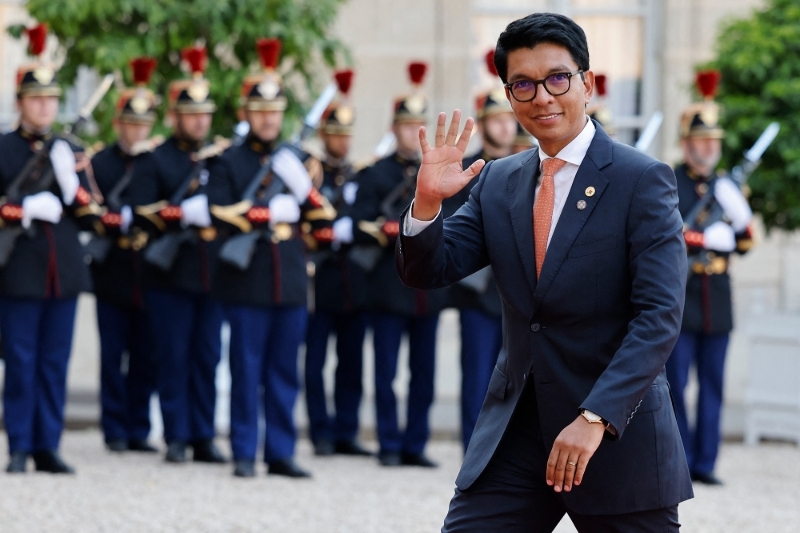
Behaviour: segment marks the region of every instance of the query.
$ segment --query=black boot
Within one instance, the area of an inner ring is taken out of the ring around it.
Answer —
[[[292,458],[282,460],[268,463],[268,474],[273,475],[279,475],[294,478],[310,478],[311,474],[298,466]]]
[[[351,441],[337,441],[335,445],[335,453],[337,454],[353,456],[373,456],[373,453],[361,446],[361,444],[355,439]]]
[[[255,477],[255,466],[253,460],[236,460],[235,463],[234,476],[237,477],[250,478]]]
[[[127,444],[130,451],[149,453],[157,453],[158,449],[148,443],[146,439],[130,439]]]
[[[57,451],[43,451],[39,452],[33,452],[33,457],[36,471],[58,474],[74,474],[75,470],[70,466],[63,462]]]
[[[124,440],[112,440],[106,441],[106,447],[109,451],[118,453],[123,452],[128,450],[128,443]]]
[[[176,463],[182,463],[186,462],[186,443],[179,441],[174,441],[169,443],[165,457],[165,462]]]
[[[435,468],[439,465],[428,458],[423,454],[412,454],[402,453],[402,464],[406,466],[416,466],[428,468]]]
[[[16,452],[11,454],[9,462],[6,471],[8,473],[25,473],[27,464],[28,454],[24,452]]]
[[[334,455],[335,451],[335,447],[333,442],[327,439],[323,439],[314,442],[314,452],[316,456],[330,456]]]
[[[227,458],[221,453],[212,440],[204,440],[202,441],[197,441],[192,444],[193,450],[193,461],[218,464],[222,464],[227,462]]]

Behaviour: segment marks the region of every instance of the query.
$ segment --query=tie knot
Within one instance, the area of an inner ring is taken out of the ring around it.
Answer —
[[[543,176],[549,176],[554,177],[555,173],[559,171],[566,163],[564,160],[556,158],[547,158],[542,161],[542,170]]]

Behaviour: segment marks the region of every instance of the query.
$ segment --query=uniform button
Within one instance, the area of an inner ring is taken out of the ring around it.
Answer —
[[[540,329],[540,324],[538,323],[535,323],[531,324],[530,328],[532,332],[538,332]]]

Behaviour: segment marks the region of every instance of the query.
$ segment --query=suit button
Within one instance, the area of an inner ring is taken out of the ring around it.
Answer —
[[[535,323],[531,324],[530,328],[532,332],[538,332],[540,329],[540,324],[538,323]]]

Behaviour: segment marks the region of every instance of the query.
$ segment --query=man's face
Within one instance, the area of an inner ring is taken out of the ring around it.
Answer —
[[[183,140],[198,142],[205,140],[207,138],[212,122],[212,113],[175,113],[175,131]]]
[[[56,96],[23,96],[17,99],[17,104],[20,115],[20,120],[27,128],[31,128],[33,133],[44,132],[50,129],[56,118],[58,110],[59,98]]]
[[[349,152],[352,138],[350,135],[330,134],[320,131],[320,136],[323,143],[328,154],[337,159],[342,159],[346,157]]]
[[[693,171],[703,176],[708,176],[714,171],[721,157],[721,140],[714,138],[688,138],[681,141],[681,147],[683,151],[685,161]]]
[[[508,149],[512,146],[516,136],[517,121],[512,113],[497,113],[499,114],[490,115],[484,118],[480,123],[484,140],[495,147],[503,149]]]
[[[119,140],[122,144],[129,148],[134,146],[137,143],[147,139],[151,132],[153,126],[152,124],[132,122],[128,122],[120,120],[116,120],[114,124]]]
[[[265,142],[269,142],[273,141],[279,137],[283,122],[284,115],[284,111],[264,111],[246,110],[245,115],[246,119],[250,126],[250,133],[260,140]]]
[[[559,96],[553,96],[546,91],[542,84],[538,85],[535,98],[528,102],[518,102],[507,89],[507,95],[517,118],[522,124],[538,141],[543,150],[549,155],[554,156],[580,133],[586,124],[585,108],[593,95],[594,75],[591,71],[585,71],[583,81],[578,73],[570,79],[569,91]],[[567,49],[559,45],[548,43],[542,43],[531,49],[523,48],[511,52],[508,56],[507,81],[511,83],[522,80],[538,81],[556,73],[574,72],[579,69]]]
[[[420,152],[419,131],[420,127],[424,126],[426,122],[420,121],[408,122],[397,123],[393,125],[392,129],[396,139],[398,151],[409,153],[410,152]]]

